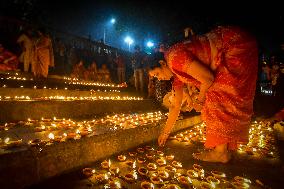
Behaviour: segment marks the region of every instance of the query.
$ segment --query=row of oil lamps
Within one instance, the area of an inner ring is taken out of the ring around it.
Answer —
[[[41,97],[37,97],[33,98],[28,96],[13,96],[15,97],[7,96],[0,96],[0,101],[17,101],[21,100],[28,101],[49,100],[58,100],[65,101],[84,100],[92,100],[90,101],[97,100],[143,100],[143,98],[141,97],[122,96],[98,96],[92,95],[94,96],[86,97],[68,96],[57,96]]]
[[[251,124],[249,132],[249,142],[245,145],[239,145],[238,152],[241,154],[245,154],[252,155],[257,157],[261,157],[276,158],[278,157],[278,151],[277,153],[276,143],[271,124],[268,123],[263,121],[255,121],[251,123]],[[206,126],[204,122],[201,124],[196,126],[191,129],[188,130],[180,133],[171,137],[168,138],[171,140],[175,140],[180,142],[181,143],[188,144],[196,142],[205,142],[206,138],[205,129]]]
[[[120,92],[120,90],[114,90],[116,89],[112,90],[103,90],[97,89],[96,91],[101,92]],[[53,88],[48,88],[47,86],[43,86],[42,89],[47,89],[58,90],[58,88],[57,87]],[[39,88],[35,85],[34,84],[33,89],[41,89]],[[2,87],[3,88],[7,88],[8,87],[5,83]],[[22,85],[18,88],[24,88],[24,86]],[[68,90],[67,86],[66,88],[65,86],[64,90]],[[91,89],[91,91],[95,91],[94,89]]]
[[[118,114],[111,116],[107,116],[103,118],[95,120],[79,122],[74,121],[70,119],[55,119],[57,118],[49,119],[33,120],[29,119],[25,122],[19,122],[18,124],[22,125],[26,126],[33,127],[35,132],[50,131],[50,132],[55,131],[70,130],[74,131],[67,134],[65,133],[61,136],[55,137],[51,137],[55,134],[50,133],[49,138],[54,139],[60,140],[63,138],[77,138],[81,136],[85,136],[92,133],[97,125],[106,125],[110,127],[110,130],[125,129],[156,122],[158,122],[162,119],[165,119],[165,115],[160,112],[153,112],[155,113],[135,114]],[[273,131],[270,125],[263,122],[255,122],[251,124],[249,139],[248,145],[239,145],[238,152],[242,154],[244,153],[251,155],[262,157],[276,158],[278,153],[276,148],[275,139],[273,135]],[[188,130],[169,137],[169,140],[175,140],[181,143],[185,144],[197,142],[203,142],[206,140],[205,135],[205,124],[203,123]],[[2,130],[6,131],[13,128],[17,124],[13,123],[7,123],[4,125],[0,126],[0,131]],[[12,141],[6,138],[4,142],[7,146],[11,145],[12,146],[17,144],[17,141]]]
[[[277,153],[276,142],[275,137],[273,131],[272,126],[269,122],[259,121],[260,122],[254,121],[251,125],[249,132],[249,141],[247,145],[240,145],[238,151],[241,153],[246,153],[250,155],[254,155],[263,157],[271,157],[269,158],[277,157],[278,151]]]
[[[87,81],[79,81],[78,79],[74,78],[70,78],[64,77],[64,80],[67,80],[68,82],[65,81],[64,83],[66,84],[75,85],[94,86],[107,87],[118,88],[122,88],[127,87],[127,84],[125,83],[118,84],[108,83],[93,82]],[[33,81],[33,78],[29,78],[17,76],[11,76],[4,78],[0,78],[2,80],[6,79],[9,80],[17,80],[24,81],[29,80]]]
[[[93,82],[87,81],[89,82],[85,81],[82,81],[77,78],[64,77],[64,80],[70,81],[69,82],[68,84],[80,85],[93,86],[97,86],[112,87],[119,87],[117,88],[127,87],[127,84],[125,82],[120,84],[107,83]],[[67,83],[66,81],[65,83]]]
[[[251,186],[258,186],[263,187],[264,185],[259,179],[254,182],[247,178],[239,176],[235,176],[229,179],[224,172],[213,170],[209,172],[205,171],[201,165],[195,164],[189,169],[184,168],[183,163],[175,159],[173,154],[167,154],[160,150],[157,150],[150,146],[138,147],[135,151],[126,152],[122,154],[118,155],[116,159],[108,159],[104,160],[98,165],[94,167],[89,167],[82,170],[83,174],[91,181],[94,187],[104,186],[102,188],[132,188],[133,185],[140,185],[140,188],[145,189],[163,188],[166,189],[195,188],[211,189],[212,188],[248,188]]]
[[[136,127],[160,122],[163,119],[165,119],[165,113],[157,112],[153,112],[137,114],[117,114],[112,116],[108,115],[103,118],[85,121],[74,121],[70,119],[59,119],[55,117],[52,119],[47,119],[35,120],[29,119],[26,121],[21,121],[17,123],[7,123],[0,126],[0,132],[4,132],[4,134],[10,130],[16,129],[16,127],[26,127],[30,129],[34,132],[47,132],[46,136],[47,140],[33,139],[28,142],[29,145],[36,145],[57,142],[62,142],[68,139],[79,139],[82,137],[95,135],[99,125],[102,125],[110,131],[114,131],[120,129],[127,129]],[[12,148],[19,146],[25,145],[22,139],[18,140],[13,140],[8,137],[0,140],[0,146],[7,149]]]

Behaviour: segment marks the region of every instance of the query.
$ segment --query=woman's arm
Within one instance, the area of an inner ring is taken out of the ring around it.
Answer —
[[[193,60],[191,63],[187,64],[186,65],[186,73],[190,75],[201,83],[199,97],[198,95],[198,99],[201,103],[202,102],[205,100],[205,95],[209,87],[213,84],[214,80],[214,76],[212,71],[207,67],[203,64],[197,60]]]
[[[170,105],[168,118],[165,126],[162,130],[162,131],[159,137],[158,142],[159,146],[164,146],[165,143],[176,121],[180,112],[183,95],[183,88],[181,87],[173,87],[172,96],[172,104]]]

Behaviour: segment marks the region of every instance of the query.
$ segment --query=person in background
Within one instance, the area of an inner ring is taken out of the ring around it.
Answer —
[[[4,48],[2,44],[0,44],[0,71],[13,71],[17,70],[17,69],[19,62],[17,56],[8,50]]]
[[[62,75],[66,74],[67,67],[67,63],[66,59],[67,55],[67,50],[66,46],[62,40],[63,39],[57,38],[55,41],[55,48],[54,48],[56,60],[56,65],[55,69],[57,74]]]
[[[71,73],[71,77],[74,78],[81,79],[85,79],[85,76],[86,70],[84,66],[83,60],[79,60],[81,61],[79,63],[74,65]]]
[[[271,58],[271,63],[272,67],[270,73],[271,78],[272,94],[274,96],[276,96],[277,91],[278,79],[280,75],[280,71],[279,67],[280,68],[277,61],[276,62],[276,58],[277,57],[273,56]]]
[[[111,80],[110,72],[109,69],[108,69],[106,64],[101,65],[103,66],[98,70],[98,80],[105,83],[109,83],[113,82]]]
[[[97,79],[97,75],[98,73],[97,69],[97,65],[95,61],[93,61],[93,62],[88,68],[86,71],[86,76],[87,80],[94,81],[98,80]]]
[[[121,83],[125,82],[125,63],[124,59],[122,55],[118,55],[115,61],[115,62],[117,66],[117,72],[118,82]]]
[[[38,37],[37,41],[36,39],[35,47],[35,51],[34,76],[37,78],[47,78],[49,69],[49,67],[54,67],[54,60],[52,44],[51,40],[47,33],[46,33],[44,29],[40,29],[37,31]]]
[[[17,43],[20,44],[22,51],[22,52],[19,58],[20,62],[24,64],[24,72],[28,72],[30,67],[31,67],[31,72],[34,72],[34,49],[34,41],[32,35],[32,31],[33,30],[29,29],[27,30],[21,34],[17,40]]]
[[[134,82],[136,91],[142,92],[143,94],[144,90],[144,57],[145,55],[141,50],[139,45],[136,45],[134,48],[135,51],[132,60],[132,65],[134,72]]]

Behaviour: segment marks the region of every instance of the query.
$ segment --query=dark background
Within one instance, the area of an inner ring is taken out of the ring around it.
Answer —
[[[103,38],[103,28],[106,27],[106,43],[118,48],[127,49],[127,44],[124,43],[125,36],[129,35],[134,38],[135,44],[144,45],[148,39],[152,39],[154,43],[165,42],[171,44],[180,40],[183,38],[183,29],[188,26],[192,28],[195,33],[205,33],[213,27],[217,25],[238,25],[243,27],[250,31],[257,37],[261,51],[263,51],[268,54],[275,53],[280,50],[280,44],[284,43],[283,17],[259,10],[255,6],[256,12],[245,13],[240,9],[236,15],[228,15],[229,9],[224,12],[215,10],[218,14],[222,13],[222,16],[210,16],[204,15],[205,10],[201,7],[191,6],[187,5],[184,1],[165,2],[159,1],[120,1],[98,0],[86,0],[74,1],[60,0],[56,1],[46,0],[2,0],[0,5],[1,9],[0,11],[2,16],[7,16],[22,19],[32,23],[45,25],[74,34],[89,37],[94,40],[99,40]],[[106,25],[112,17],[116,18],[117,21],[112,27]],[[197,10],[204,16],[192,16]]]

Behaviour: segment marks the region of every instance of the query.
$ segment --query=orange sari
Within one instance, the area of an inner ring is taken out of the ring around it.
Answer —
[[[206,138],[205,147],[209,148],[213,148],[218,145],[227,143],[230,149],[236,149],[238,143],[246,143],[248,140],[248,134],[249,126],[253,112],[253,102],[255,91],[257,75],[258,54],[256,40],[247,33],[236,27],[220,27],[200,37],[196,37],[191,43],[185,44],[180,43],[173,46],[166,54],[166,58],[170,68],[175,75],[175,79],[173,84],[173,88],[182,86],[188,83],[199,87],[200,83],[189,75],[188,76],[185,70],[194,58],[207,66],[213,71],[215,78],[214,82],[208,90],[206,94],[206,99],[202,111],[202,117],[206,125]]]
[[[54,60],[52,44],[51,40],[47,37],[45,36],[41,36],[38,40],[36,44],[35,61],[36,61],[34,67],[34,75],[37,76],[43,76],[41,77],[47,78],[48,74],[49,66],[52,67],[54,67]]]

